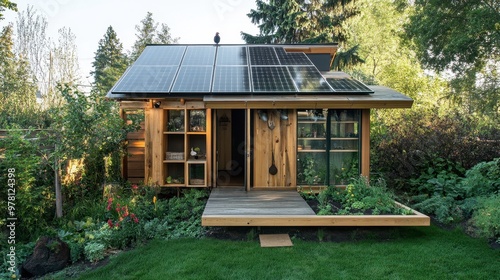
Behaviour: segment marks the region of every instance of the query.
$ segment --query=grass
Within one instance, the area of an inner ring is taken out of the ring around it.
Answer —
[[[260,248],[258,241],[236,241],[209,239],[186,239],[166,241],[156,240],[142,247],[118,255],[112,258],[108,264],[95,270],[81,274],[79,279],[260,279],[419,279],[500,279],[500,251],[491,249],[484,240],[470,238],[458,230],[449,231],[432,226],[416,228],[395,228],[396,236],[386,241],[372,239],[337,243],[294,240],[294,247],[282,248]]]

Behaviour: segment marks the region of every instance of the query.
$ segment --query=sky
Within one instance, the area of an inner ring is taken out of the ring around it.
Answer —
[[[111,25],[117,34],[126,51],[130,50],[136,38],[136,32],[135,28],[146,15],[148,11],[153,13],[153,18],[156,22],[168,24],[173,37],[180,37],[179,44],[212,44],[215,32],[219,32],[221,37],[221,44],[235,44],[244,43],[240,35],[241,31],[252,34],[258,34],[258,29],[246,15],[250,10],[255,8],[255,0],[155,0],[52,0],[12,0],[12,2],[17,3],[19,11],[25,11],[29,4],[48,20],[47,34],[56,43],[59,28],[69,27],[76,36],[81,74],[84,82],[88,82],[89,73],[92,69],[91,64],[94,58],[94,54],[97,49],[99,40],[103,38],[107,28]],[[0,22],[1,28],[10,22],[15,23],[18,16],[15,12],[5,10],[5,19]]]

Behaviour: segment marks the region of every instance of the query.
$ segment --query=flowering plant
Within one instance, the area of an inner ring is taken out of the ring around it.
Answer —
[[[139,221],[135,214],[129,211],[128,205],[120,205],[120,203],[114,201],[113,197],[109,197],[107,203],[106,211],[108,218],[107,222],[110,228],[120,228],[121,224],[128,222],[132,222],[137,224]]]

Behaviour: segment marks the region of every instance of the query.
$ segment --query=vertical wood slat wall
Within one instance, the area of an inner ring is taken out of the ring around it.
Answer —
[[[274,110],[266,110],[269,120],[275,122],[275,129],[270,129],[267,122],[260,119],[256,110],[253,111],[254,132],[253,139],[253,188],[296,188],[296,126],[296,110],[288,110],[288,120],[281,120],[279,111]],[[268,170],[272,163],[272,153],[274,145],[274,154],[275,164],[278,170],[277,175],[271,175]]]

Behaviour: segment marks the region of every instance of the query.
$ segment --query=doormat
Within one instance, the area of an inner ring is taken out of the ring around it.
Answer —
[[[261,247],[288,247],[293,246],[292,242],[288,234],[260,234],[259,237],[261,245]]]

